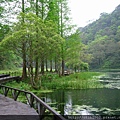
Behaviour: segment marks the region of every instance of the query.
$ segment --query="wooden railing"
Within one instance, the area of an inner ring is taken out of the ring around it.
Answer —
[[[4,83],[10,81],[16,80],[17,82],[20,81],[21,77],[17,76],[8,76],[4,77],[0,77],[0,83]]]
[[[1,88],[4,95],[7,96],[9,94],[11,94],[12,97],[16,102],[18,97],[19,97],[19,96],[21,92],[23,96],[24,95],[26,99],[28,104],[36,110],[40,118],[40,120],[41,120],[45,117],[46,113],[46,109],[47,110],[51,113],[52,113],[52,120],[66,120],[65,118],[53,109],[42,100],[36,96],[36,95],[31,92],[26,91],[17,89],[15,88],[10,87],[3,85],[0,84],[0,88]]]
[[[11,76],[21,76],[22,73],[15,71],[16,72],[12,72],[8,71],[10,72],[3,72],[2,75],[7,75],[5,74],[9,75],[8,74]]]
[[[0,74],[0,78],[6,77],[10,76],[10,74]]]

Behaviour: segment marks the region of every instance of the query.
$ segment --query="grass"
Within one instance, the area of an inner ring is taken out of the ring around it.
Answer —
[[[12,82],[8,82],[4,85],[9,86],[15,88],[17,88],[21,90],[31,91],[32,89],[31,85],[26,83],[22,81],[21,80],[18,84],[16,81],[10,81]]]
[[[97,72],[82,72],[78,73],[70,74],[69,76],[65,76],[59,77],[58,74],[47,73],[43,76],[41,78],[41,89],[39,90],[37,90],[37,92],[39,91],[39,92],[43,91],[41,92],[51,92],[52,89],[81,89],[96,88],[100,88],[104,86],[101,84],[100,83],[94,76],[98,76],[102,74],[103,73]],[[7,86],[9,86],[23,90],[32,91],[36,92],[36,91],[36,90],[33,89],[30,84],[30,80],[27,80],[23,81],[19,82],[21,83],[14,82],[16,81],[6,83]],[[13,73],[11,72],[15,73],[16,71],[16,74],[21,75],[21,70],[10,71],[6,71],[6,70],[4,71],[0,71],[0,74],[5,73]]]
[[[94,78],[93,76],[97,76],[101,75],[101,73],[93,72],[80,72],[82,73],[78,73],[72,74],[68,76],[62,77],[58,77],[58,75],[51,75],[51,79],[46,79],[46,76],[45,79],[42,79],[42,87],[45,89],[82,89],[95,88],[99,88],[103,87],[97,79],[98,78]]]

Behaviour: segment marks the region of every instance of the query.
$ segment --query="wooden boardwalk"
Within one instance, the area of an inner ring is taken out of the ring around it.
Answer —
[[[2,91],[5,96],[4,96],[0,94],[0,120],[45,120],[43,119],[48,120],[45,118],[49,116],[46,116],[46,111],[48,111],[53,115],[48,117],[53,117],[52,118],[52,120],[66,120],[65,118],[53,109],[43,101],[34,94],[31,92],[26,91],[11,87],[0,84],[0,87]],[[12,80],[17,79],[15,80],[20,80],[20,76],[16,77],[5,76],[1,75],[0,78],[0,83],[3,83]],[[27,101],[28,105],[17,101],[17,99],[21,92],[22,93],[23,93]],[[8,95],[8,94],[12,95],[12,97],[13,99],[6,97],[4,97]]]
[[[36,110],[30,107],[30,106],[20,102],[16,101],[13,100],[13,99],[6,97],[5,96],[0,94],[0,115],[37,115],[39,114],[35,111]]]
[[[0,94],[0,120],[39,120],[39,118],[38,114],[35,110],[35,109],[30,107],[30,106],[20,102],[15,101],[12,99],[4,96]]]

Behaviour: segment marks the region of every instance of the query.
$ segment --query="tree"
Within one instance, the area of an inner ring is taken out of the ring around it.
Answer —
[[[68,32],[70,35],[70,29],[72,32],[71,27],[74,27],[71,25],[70,24],[69,9],[67,5],[68,1],[66,0],[59,0],[58,3],[58,19],[59,17],[58,26],[58,33],[60,34],[62,38],[66,39],[68,35]],[[62,49],[61,53],[62,61],[62,75],[64,75],[65,63],[65,58],[66,44],[64,44],[66,43],[62,44],[61,49]]]
[[[89,62],[91,59],[90,54],[87,54],[85,53],[86,47],[81,41],[80,35],[81,35],[79,31],[80,30],[76,30],[76,32],[68,37],[66,43],[67,48],[66,51],[66,57],[65,61],[68,68],[74,69],[75,71],[76,73],[76,71],[81,69],[81,66],[88,64],[84,62]],[[89,56],[89,60],[88,58]]]
[[[27,14],[21,13],[21,15],[19,17],[19,22],[15,24],[15,25],[12,32],[7,36],[5,38],[1,43],[1,45],[5,47],[6,46],[10,49],[14,51],[14,52],[18,51],[19,55],[23,56],[23,54],[26,54],[27,61],[29,69],[29,74],[32,86],[34,87],[36,86],[34,74],[35,74],[33,70],[34,65],[36,58],[41,58],[43,55],[44,52],[44,55],[48,55],[50,50],[50,49],[54,48],[51,46],[55,45],[58,47],[53,52],[54,55],[56,51],[59,51],[61,44],[65,41],[53,30],[55,29],[51,26],[54,24],[50,22],[52,21],[47,21],[45,24],[44,21],[40,18],[36,16],[37,15],[31,13]],[[23,51],[23,39],[25,42],[26,46],[25,51]],[[20,22],[23,21],[23,17],[24,18],[24,22]],[[58,41],[56,40],[57,38],[58,40]],[[36,47],[37,46],[39,47]]]
[[[6,69],[10,68],[8,69],[15,68],[16,64],[14,63],[11,62],[14,61],[19,60],[14,58],[16,57],[14,56],[12,51],[8,51],[4,49],[4,48],[0,46],[0,67],[1,71],[2,69]],[[0,42],[4,39],[5,35],[9,32],[10,28],[10,26],[6,24],[2,24],[2,20],[4,16],[5,12],[4,10],[5,10],[3,6],[1,5],[0,8],[0,21],[1,19],[0,28]],[[2,5],[3,4],[3,1],[0,1],[1,2]]]
[[[66,39],[68,35],[69,32],[69,35],[72,27],[69,23],[70,23],[69,12],[69,10],[67,6],[68,1],[66,0],[56,0],[58,1],[52,0],[32,0],[34,1],[28,0],[26,1],[22,0],[22,5],[21,2],[19,0],[15,1],[12,1],[13,7],[10,4],[10,11],[12,9],[14,14],[16,12],[13,9],[13,8],[18,7],[17,12],[18,15],[21,11],[24,13],[29,13],[31,12],[35,14],[42,19],[44,24],[48,24],[49,28],[49,30],[47,30],[50,34],[48,35],[43,28],[43,31],[42,29],[44,36],[45,34],[45,38],[47,38],[51,37],[51,39],[55,38],[56,40],[56,43],[54,44],[61,44],[61,50],[59,46],[58,48],[60,49],[50,49],[50,53],[46,52],[42,52],[40,56],[36,55],[38,57],[35,57],[36,61],[34,61],[35,68],[35,72],[36,80],[38,77],[39,67],[41,63],[41,73],[44,74],[44,65],[45,61],[51,61],[51,66],[53,60],[55,64],[55,69],[57,72],[57,64],[58,66],[60,59],[58,58],[62,57],[62,74],[64,74],[64,67],[65,63],[64,62],[65,56],[66,46],[65,42],[62,42],[61,41],[61,40],[63,41],[63,38]],[[28,57],[26,53],[28,52],[27,47],[28,41],[26,40],[26,34],[24,37],[23,35],[22,46],[22,52],[21,52],[23,56],[21,56],[23,60],[23,72],[22,77],[23,79],[27,77],[27,75],[26,66]],[[32,46],[30,47],[33,48],[33,43],[32,41],[28,43]],[[24,14],[22,19],[21,21],[23,25],[24,23]],[[39,41],[37,40],[39,37],[37,33],[36,33],[36,41]],[[42,46],[44,49],[44,43],[41,43],[40,46]],[[29,37],[27,35],[27,39],[28,38],[31,38],[31,34]],[[35,48],[39,47],[37,43]],[[16,28],[15,27],[16,31],[20,31]],[[38,31],[38,28],[36,28],[36,32]],[[56,33],[60,35],[55,35]],[[55,54],[58,53],[59,53],[59,55]],[[46,41],[44,38],[42,39]],[[8,4],[10,3],[8,2],[7,2]],[[60,41],[61,42],[57,41],[60,40]],[[50,21],[52,22],[47,22]],[[50,32],[52,31],[53,33]],[[54,26],[54,30],[53,28]],[[23,28],[24,30],[24,27]],[[51,70],[52,72],[52,69]],[[58,40],[57,39],[58,38]]]
[[[23,40],[21,41],[22,43],[22,52],[23,66],[22,75],[22,79],[26,79],[27,77],[26,63],[26,40],[24,38],[25,36],[22,37]],[[24,15],[25,11],[25,7],[24,0],[22,0],[22,12]],[[23,14],[21,24],[24,24],[24,16]]]

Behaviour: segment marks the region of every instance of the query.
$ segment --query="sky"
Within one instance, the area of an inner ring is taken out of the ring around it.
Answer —
[[[71,12],[71,17],[73,22],[72,23],[76,25],[78,26],[76,27],[83,27],[90,23],[91,22],[97,20],[95,19],[99,19],[101,13],[106,12],[106,13],[110,13],[120,4],[120,0],[69,0],[69,8]]]

